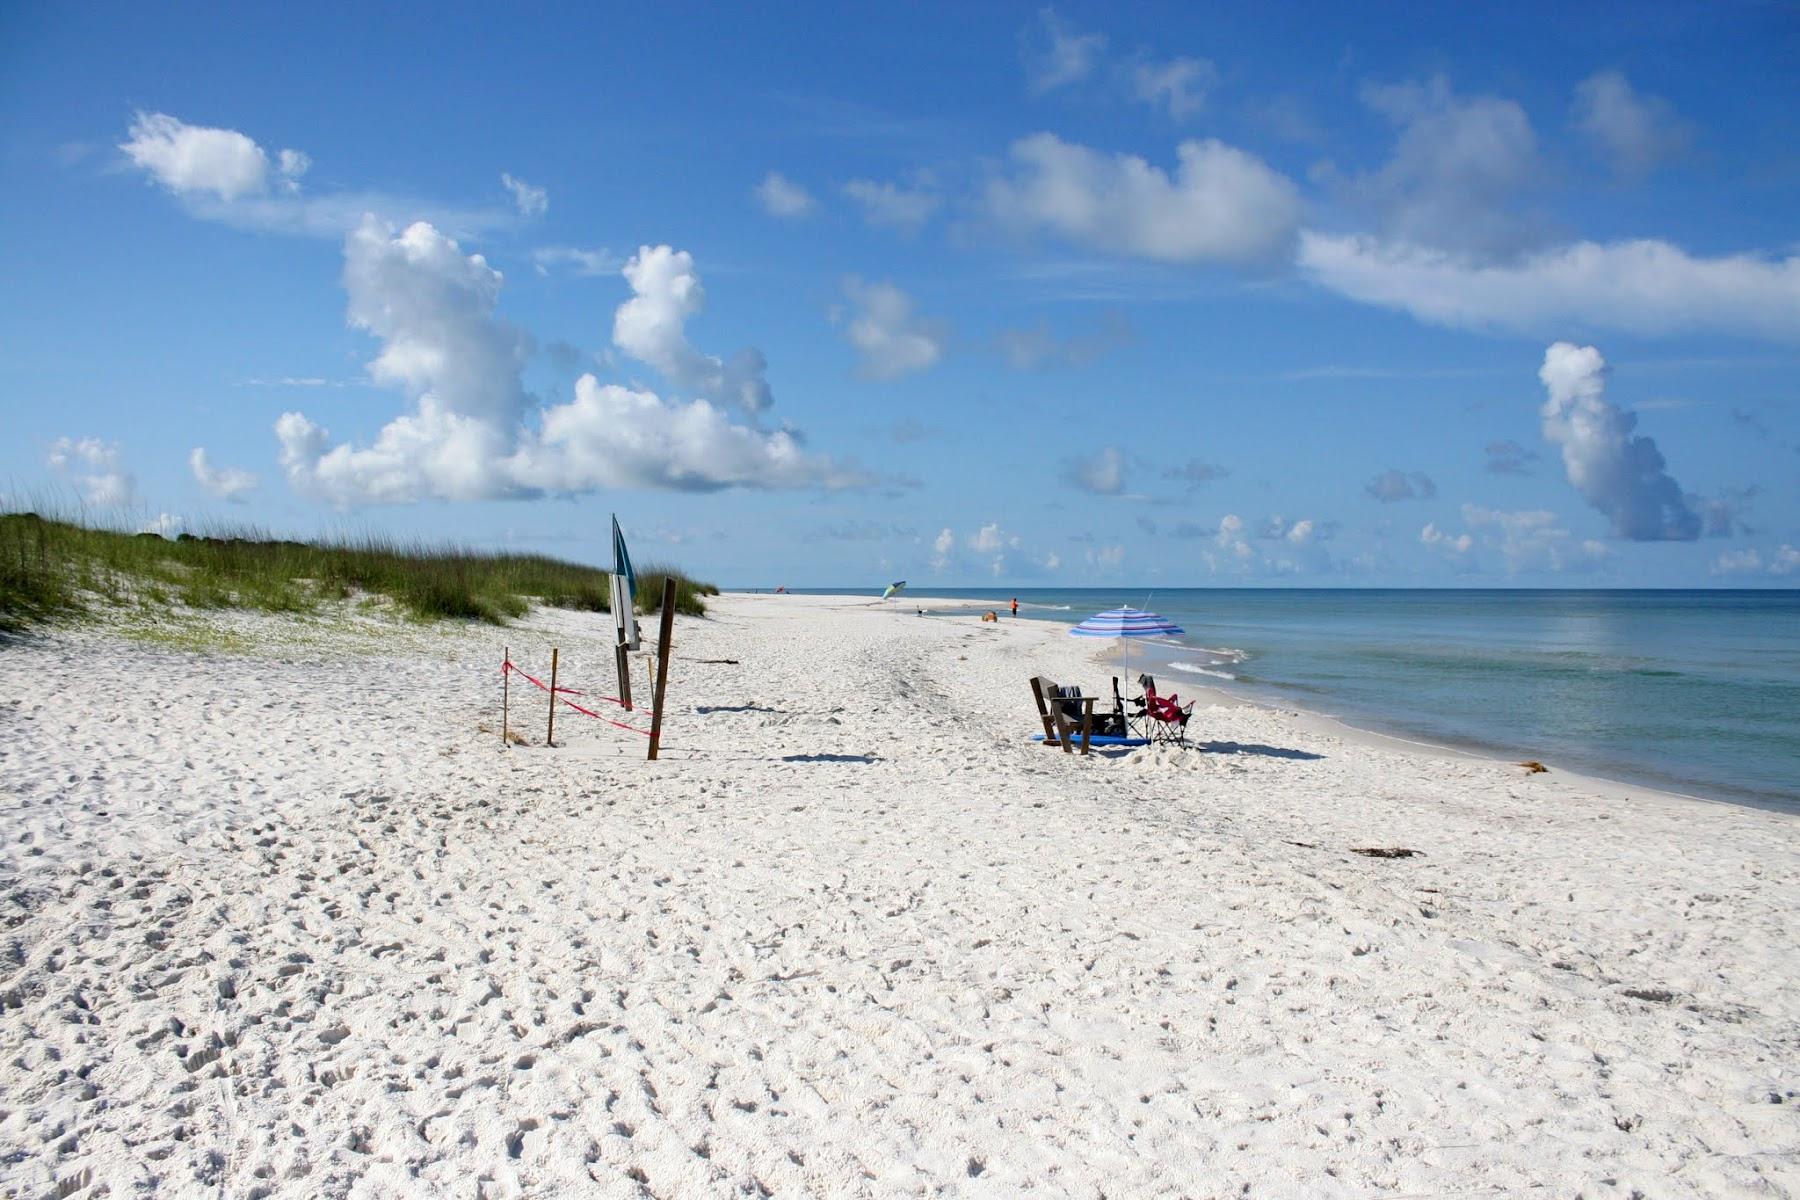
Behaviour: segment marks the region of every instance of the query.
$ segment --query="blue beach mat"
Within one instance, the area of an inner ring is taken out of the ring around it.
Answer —
[[[1150,739],[1142,737],[1129,737],[1117,735],[1105,735],[1095,734],[1090,737],[1089,742],[1090,746],[1131,747],[1145,746],[1150,744]],[[1069,740],[1071,745],[1080,745],[1079,733],[1071,735]],[[1042,733],[1031,735],[1031,740],[1042,742],[1046,739]]]

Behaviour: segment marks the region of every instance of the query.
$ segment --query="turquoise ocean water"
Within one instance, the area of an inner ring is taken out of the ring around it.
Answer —
[[[1128,592],[1115,589],[921,589],[928,594],[1003,601],[1018,595],[1022,616],[1069,622],[1124,602],[1158,611],[1186,630],[1178,640],[1133,640],[1133,675],[1142,663],[1153,667],[1166,692],[1201,683],[1332,715],[1366,728],[1517,758],[1540,758],[1583,772],[1705,796],[1800,811],[1800,591],[1347,590],[1179,589]]]

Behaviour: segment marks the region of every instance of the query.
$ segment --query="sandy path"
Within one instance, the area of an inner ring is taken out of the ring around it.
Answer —
[[[1194,724],[1215,752],[1074,759],[1030,745],[1029,674],[1104,682],[1051,627],[922,619],[820,598],[725,597],[711,620],[680,623],[667,763],[645,765],[635,736],[567,716],[564,747],[503,750],[492,733],[499,644],[534,666],[554,641],[576,686],[607,682],[603,619],[539,613],[524,628],[402,635],[369,658],[314,646],[246,660],[157,651],[96,632],[0,648],[0,1093],[0,1186],[22,1195],[918,1195],[1471,1195],[1486,1187],[1562,1196],[1800,1195],[1800,1005],[1794,988],[1800,847],[1795,819],[1375,747],[1252,707],[1203,709]],[[1349,849],[1405,845],[1421,856],[1380,861]],[[539,696],[520,724],[541,742]]]

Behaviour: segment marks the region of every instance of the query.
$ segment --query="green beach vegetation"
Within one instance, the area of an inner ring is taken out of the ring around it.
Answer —
[[[80,617],[109,606],[198,610],[236,608],[286,613],[309,613],[324,602],[381,596],[417,620],[463,619],[502,624],[525,613],[532,603],[592,612],[610,611],[606,571],[545,556],[486,553],[458,547],[403,543],[373,535],[334,541],[301,542],[277,539],[257,530],[223,529],[171,539],[155,533],[133,533],[29,513],[0,513],[0,630]],[[719,591],[665,564],[648,564],[636,575],[640,612],[658,612],[665,578],[676,580],[677,612],[704,616],[704,598]]]

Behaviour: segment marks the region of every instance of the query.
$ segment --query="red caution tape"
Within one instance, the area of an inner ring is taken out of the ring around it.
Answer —
[[[651,736],[650,731],[616,721],[562,698],[561,694],[581,695],[585,693],[570,688],[556,687],[555,692],[564,705],[578,712],[613,726],[646,736]],[[551,692],[551,688],[508,661],[503,663],[503,673],[516,673],[544,692]],[[623,701],[613,697],[599,697],[623,707]],[[654,719],[654,713],[648,710],[627,710],[641,713]]]
[[[650,731],[637,728],[608,718],[575,704],[571,701],[563,700],[562,703],[578,712],[613,726],[646,736],[651,736]]]
[[[507,661],[503,666],[503,672],[508,671],[519,675],[541,690],[548,692],[550,688],[540,680]]]

